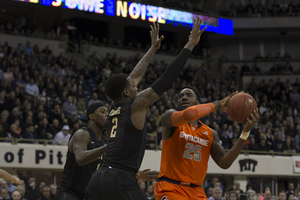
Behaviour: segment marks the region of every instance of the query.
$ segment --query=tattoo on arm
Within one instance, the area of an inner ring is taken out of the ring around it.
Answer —
[[[142,98],[138,103],[138,107],[144,107],[145,103],[145,102]]]
[[[88,135],[85,134],[81,136],[81,141],[84,143],[89,143],[90,137],[89,139]]]
[[[132,105],[133,107],[140,108],[146,108],[150,105],[152,104],[160,98],[154,91],[151,87],[149,88],[148,88],[139,93],[135,100],[134,101]]]

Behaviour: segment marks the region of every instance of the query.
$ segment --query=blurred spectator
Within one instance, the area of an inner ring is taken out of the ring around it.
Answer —
[[[26,131],[23,135],[23,138],[27,139],[31,139],[32,140],[25,142],[28,143],[32,143],[35,141],[33,140],[37,138],[36,135],[35,129],[33,124],[31,124],[27,126],[29,127],[25,129],[27,130]]]
[[[30,56],[32,51],[33,51],[33,47],[31,47],[31,45],[29,41],[27,41],[26,44],[27,45],[23,47],[23,51],[24,49],[26,51],[26,55]]]
[[[21,200],[21,193],[17,190],[16,190],[12,192],[11,196],[11,200]]]
[[[51,184],[50,186],[51,192],[51,194],[50,194],[53,199],[55,198],[56,193],[57,189],[57,185],[53,184]]]
[[[11,73],[11,69],[9,66],[4,73],[3,76],[4,80],[8,81],[9,83],[13,82],[14,78],[14,76],[12,72]]]
[[[154,200],[155,199],[154,194],[154,190],[152,185],[148,185],[146,193],[145,193],[148,199],[150,200]]]
[[[83,89],[84,91],[86,87],[84,80],[84,76],[82,75],[80,75],[78,81],[77,82],[77,86],[81,85]]]
[[[53,140],[54,140],[53,143],[53,144],[58,145],[67,145],[69,141],[70,135],[71,137],[70,130],[70,129],[68,125],[64,125],[61,131],[57,133]]]
[[[209,198],[213,196],[213,191],[214,187],[211,185],[207,186],[205,189],[205,193],[208,199]]]
[[[7,189],[5,188],[1,188],[0,194],[0,198],[4,200],[9,200],[10,199],[9,196],[10,196]]]
[[[275,140],[274,138],[273,145],[273,150],[276,152],[283,152],[283,148],[284,142],[282,138],[282,134],[277,134],[277,138]]]
[[[140,184],[139,182],[140,187],[144,194],[145,192],[146,194],[146,183],[145,182],[141,182]]]
[[[61,114],[61,109],[59,104],[55,104],[52,110],[49,115],[49,121],[51,122],[55,119],[59,119]]]
[[[294,145],[292,144],[291,139],[289,136],[285,139],[287,140],[285,141],[282,149],[284,153],[290,153],[294,154],[296,153],[296,149]]]
[[[99,100],[105,103],[109,103],[110,101],[105,91],[105,88],[103,84],[98,86],[101,88],[98,88],[98,93],[97,95]]]
[[[94,92],[92,97],[93,98],[89,100],[88,105],[88,106],[92,104],[97,102],[101,102],[98,98],[98,96],[96,92]]]
[[[25,92],[31,95],[37,96],[39,94],[39,90],[38,86],[34,83],[34,79],[31,78],[30,81],[30,83],[26,84],[25,88]]]
[[[37,139],[53,139],[54,135],[53,134],[53,130],[50,125],[49,126],[48,120],[47,118],[43,118],[42,123],[42,124],[38,126],[37,131]]]
[[[54,137],[61,129],[61,127],[58,119],[54,118],[56,119],[53,119],[51,126],[52,131],[51,132]]]
[[[63,108],[64,114],[68,115],[66,116],[71,116],[72,114],[73,113],[78,111],[76,106],[73,102],[73,100],[72,96],[68,96],[68,98],[67,102],[66,102],[63,104]]]
[[[42,195],[41,196],[38,200],[53,200],[53,198],[51,196],[51,190],[49,186],[45,186],[43,187],[42,187],[41,191]]]
[[[33,177],[29,177],[29,178],[26,185],[26,194],[25,198],[32,199],[38,199],[40,195],[38,186],[36,184],[35,178]]]
[[[213,196],[209,197],[208,200],[225,200],[224,196],[223,198],[222,195],[222,189],[219,187],[214,187],[213,192]]]

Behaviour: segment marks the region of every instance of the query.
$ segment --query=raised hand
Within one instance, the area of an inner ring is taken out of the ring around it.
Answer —
[[[229,99],[233,96],[238,93],[237,91],[233,93],[232,93],[228,96],[221,100],[213,102],[213,103],[215,106],[215,110],[222,110],[222,111],[227,113],[227,105],[229,101]]]
[[[227,105],[229,101],[229,99],[233,96],[239,92],[237,91],[233,93],[232,93],[228,96],[221,100],[220,101],[220,108],[218,109],[222,110],[222,111],[227,113]],[[242,92],[243,94],[243,91]]]
[[[159,24],[154,22],[153,21],[153,25],[150,25],[151,31],[150,30],[151,43],[151,47],[155,49],[156,50],[160,48],[161,44],[161,42],[164,38],[164,37],[162,34],[159,38]]]
[[[192,31],[190,32],[189,39],[189,43],[190,43],[195,46],[197,45],[200,40],[200,38],[202,34],[206,29],[208,27],[206,27],[201,30],[200,31],[200,27],[202,23],[202,18],[201,20],[199,15],[197,19],[194,18],[194,21]]]

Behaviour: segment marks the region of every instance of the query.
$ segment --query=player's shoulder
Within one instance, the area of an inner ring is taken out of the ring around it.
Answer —
[[[209,129],[212,131],[213,137],[214,142],[215,141],[219,141],[219,137],[217,131],[211,128]]]
[[[77,130],[73,135],[73,137],[80,138],[85,137],[89,137],[90,135],[90,134],[87,129],[83,128],[81,128]]]
[[[171,109],[167,110],[167,111],[163,113],[161,117],[162,117],[162,119],[167,117],[171,117],[171,115],[175,112],[177,111],[174,109]]]

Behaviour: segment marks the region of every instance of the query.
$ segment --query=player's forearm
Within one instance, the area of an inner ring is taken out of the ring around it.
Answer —
[[[228,169],[236,159],[240,153],[244,145],[245,142],[246,141],[240,138],[239,138],[234,145],[222,158],[218,164],[222,169]]]
[[[195,46],[194,44],[189,41],[188,41],[184,47],[185,48],[190,50],[191,52]]]
[[[77,157],[76,155],[76,161],[79,166],[82,166],[90,163],[98,159],[106,152],[107,146],[108,145],[104,145],[104,146],[91,150],[82,151]]]
[[[16,178],[12,176],[8,173],[5,171],[0,169],[0,178],[8,181],[12,181],[14,184],[16,182]]]
[[[181,50],[181,51],[173,61],[168,66],[165,70],[163,74],[153,83],[151,87],[155,91],[158,96],[161,96],[169,87],[178,75],[183,68],[185,64],[191,53],[191,50],[185,48]]]
[[[192,106],[183,111],[178,111],[173,113],[171,117],[171,122],[173,125],[173,126],[177,127],[181,125],[185,124],[189,122],[194,121],[206,116],[207,115],[215,110],[215,108],[214,104],[210,103],[206,104],[203,104]]]
[[[134,80],[134,85],[137,86],[139,84],[143,77],[149,64],[155,53],[157,49],[151,47],[147,52],[141,59],[137,64],[133,70],[130,74],[129,77]]]

